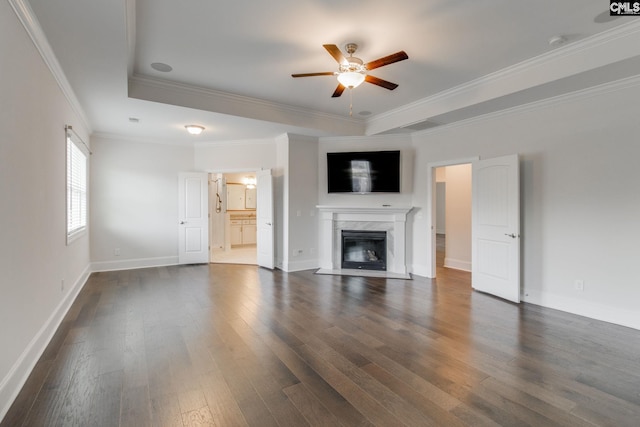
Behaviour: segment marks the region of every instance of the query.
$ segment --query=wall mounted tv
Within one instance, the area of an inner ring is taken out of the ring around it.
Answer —
[[[400,193],[400,151],[374,151],[372,152],[341,152],[327,153],[328,193],[356,193],[360,194],[375,193]]]

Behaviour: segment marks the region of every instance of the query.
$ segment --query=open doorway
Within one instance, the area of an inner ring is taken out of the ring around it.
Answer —
[[[210,259],[211,263],[257,264],[257,210],[256,197],[257,185],[255,172],[243,172],[241,173],[213,173],[209,174],[210,205],[209,209],[210,217],[210,240],[211,244]]]
[[[436,216],[435,220],[436,234],[436,243],[435,247],[436,253],[436,268],[443,268],[445,264],[446,248],[446,167],[440,167],[435,169],[436,179]]]
[[[432,207],[432,238],[431,251],[432,255],[431,268],[431,277],[436,277],[437,270],[445,268],[471,272],[472,268],[472,218],[472,166],[470,160],[430,165],[431,169],[430,173],[432,185],[431,199]]]
[[[433,163],[429,163],[427,176],[428,186],[428,228],[430,235],[430,262],[427,263],[426,276],[430,278],[436,278],[436,217],[437,213],[436,186],[436,168],[470,163],[471,181],[470,201],[471,209],[471,256],[466,269],[463,265],[451,266],[449,230],[455,230],[447,216],[446,221],[445,265],[462,270],[470,270],[471,285],[476,290],[497,296],[506,300],[518,303],[521,299],[520,252],[520,206],[519,159],[517,154],[498,157],[479,160],[479,158]],[[449,198],[451,181],[447,175],[447,185],[446,204],[449,205]]]

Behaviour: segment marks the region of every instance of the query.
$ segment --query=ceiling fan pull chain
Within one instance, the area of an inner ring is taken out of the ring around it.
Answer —
[[[353,108],[352,101],[352,90],[353,89],[349,88],[350,102],[350,117],[352,117],[352,106]]]

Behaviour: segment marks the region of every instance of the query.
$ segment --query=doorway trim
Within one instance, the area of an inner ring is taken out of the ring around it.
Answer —
[[[463,158],[434,162],[427,163],[427,224],[427,229],[429,232],[429,259],[426,265],[426,277],[431,278],[436,278],[436,226],[435,222],[436,214],[436,183],[435,174],[437,168],[465,164],[472,164],[480,159],[479,156],[473,157]]]

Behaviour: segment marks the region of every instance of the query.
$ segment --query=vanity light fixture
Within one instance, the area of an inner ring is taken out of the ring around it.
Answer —
[[[252,189],[256,188],[256,178],[252,177],[244,177],[243,179],[243,183],[244,183],[247,189]]]

